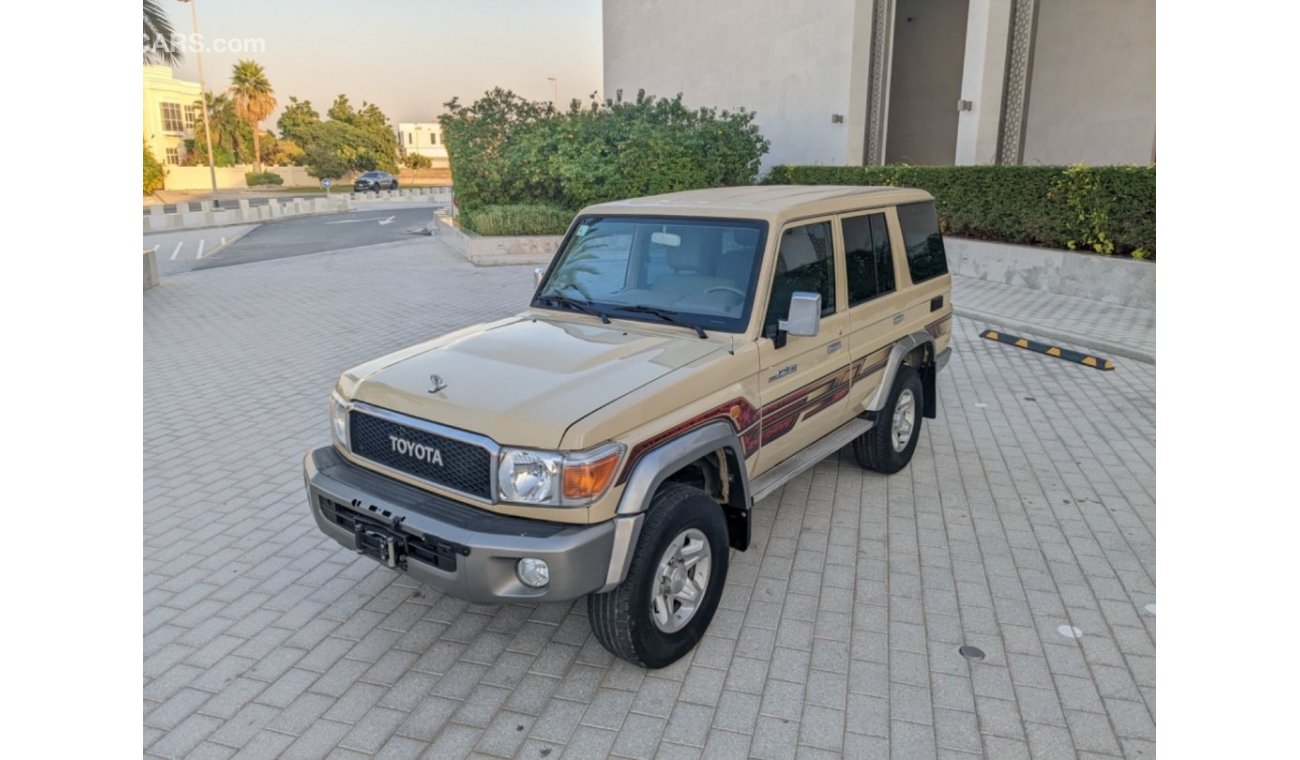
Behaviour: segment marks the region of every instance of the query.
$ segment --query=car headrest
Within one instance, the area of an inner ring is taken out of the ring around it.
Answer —
[[[678,247],[669,248],[667,252],[667,263],[675,271],[680,272],[685,271],[704,272],[706,261],[704,247],[699,236],[687,233],[681,236],[681,243]]]
[[[818,258],[816,248],[805,226],[786,231],[783,237],[780,252],[780,256],[788,271],[816,262]]]

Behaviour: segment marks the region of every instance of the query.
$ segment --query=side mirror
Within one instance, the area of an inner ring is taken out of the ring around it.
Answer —
[[[791,335],[802,336],[815,336],[819,333],[821,313],[821,295],[817,293],[800,291],[792,294],[787,319],[778,321],[778,329]]]
[[[533,274],[535,290],[541,285],[546,272],[546,268],[535,268]]]

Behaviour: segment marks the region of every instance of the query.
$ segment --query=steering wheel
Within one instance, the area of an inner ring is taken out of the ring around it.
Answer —
[[[719,291],[724,291],[732,293],[738,296],[742,300],[746,299],[746,294],[742,291],[734,287],[728,286],[720,286],[708,287],[704,292],[709,293]]]

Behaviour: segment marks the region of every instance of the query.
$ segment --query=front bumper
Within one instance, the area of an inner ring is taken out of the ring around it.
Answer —
[[[451,596],[477,603],[497,603],[507,601],[557,601],[573,599],[607,586],[611,580],[611,562],[618,563],[616,575],[624,571],[621,555],[613,559],[617,519],[589,526],[545,522],[495,514],[420,490],[345,461],[330,445],[311,450],[304,459],[304,474],[312,516],[321,530],[344,547],[365,554]],[[540,590],[526,586],[516,577],[516,562],[525,556],[544,559],[550,567],[550,584]]]

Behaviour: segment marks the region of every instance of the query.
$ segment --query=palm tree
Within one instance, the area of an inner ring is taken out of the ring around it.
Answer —
[[[260,156],[259,123],[270,115],[277,105],[273,91],[262,66],[250,60],[240,60],[233,68],[230,91],[235,111],[240,118],[249,123],[253,132],[255,170],[260,172],[262,168]]]
[[[182,61],[181,52],[173,47],[174,31],[167,16],[156,0],[143,0],[143,39],[144,43],[143,60],[144,64],[163,64],[173,67]]]

